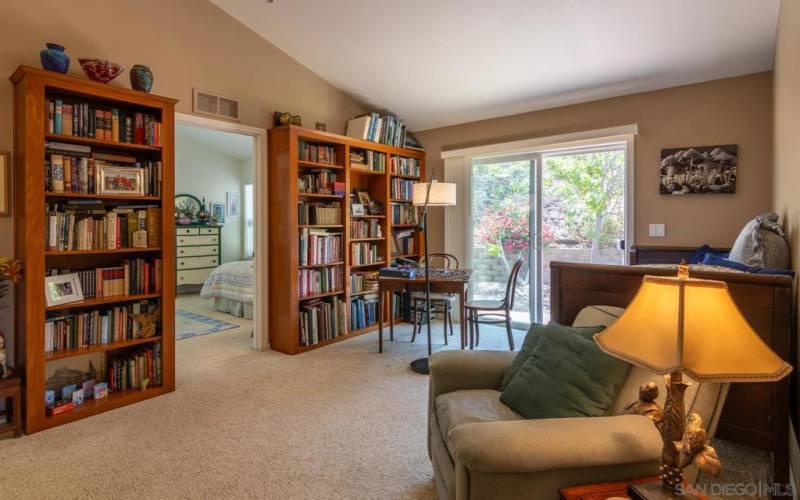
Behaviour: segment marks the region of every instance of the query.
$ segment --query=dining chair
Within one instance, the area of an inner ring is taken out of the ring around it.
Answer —
[[[444,344],[448,345],[448,325],[449,327],[449,335],[453,335],[452,313],[453,305],[457,297],[453,294],[441,293],[431,293],[431,313],[442,314],[444,321]],[[418,333],[421,332],[423,319],[427,316],[426,300],[426,296],[425,292],[414,292],[412,295],[412,306],[414,317],[414,324],[411,342],[413,343]],[[429,262],[423,257],[420,261],[421,268],[430,262],[432,266],[444,269],[459,269],[459,261],[454,255],[446,253],[429,253]]]
[[[521,257],[513,265],[509,275],[504,297],[500,300],[478,300],[467,302],[465,306],[469,331],[469,344],[471,349],[478,345],[480,340],[479,324],[505,324],[510,350],[515,351],[511,322],[511,311],[513,310],[518,276],[524,262]]]

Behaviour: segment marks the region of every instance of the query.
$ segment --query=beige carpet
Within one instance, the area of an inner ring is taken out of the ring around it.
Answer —
[[[17,440],[0,440],[0,498],[258,498],[373,499],[396,498],[427,499],[436,497],[425,440],[427,377],[410,372],[407,363],[425,353],[424,335],[410,346],[408,326],[403,328],[402,341],[387,344],[387,353],[377,355],[377,335],[373,333],[298,356],[250,351],[249,330],[228,331],[177,341],[177,392]],[[482,347],[504,348],[504,336],[483,334]],[[441,325],[435,325],[434,342],[441,343]]]

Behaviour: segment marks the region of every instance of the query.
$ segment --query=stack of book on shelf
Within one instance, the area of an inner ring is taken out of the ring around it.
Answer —
[[[413,180],[409,180],[398,178],[391,178],[391,198],[397,200],[411,201],[413,198],[413,186],[415,182]]]
[[[111,108],[103,109],[97,108],[94,104],[82,102],[66,102],[60,99],[47,99],[48,118],[47,129],[50,134],[81,137],[114,142],[155,146],[161,146],[162,125],[157,116],[140,112],[130,112],[124,109]]]
[[[84,298],[105,297],[127,295],[158,293],[161,289],[161,274],[162,262],[160,258],[146,259],[124,259],[119,266],[97,268],[73,271],[66,269],[47,268],[45,274],[47,276],[54,276],[74,273],[77,274]]]
[[[319,169],[298,177],[298,192],[303,193],[334,194],[334,185],[336,182],[337,176],[335,172],[323,169]]]
[[[373,113],[362,115],[348,121],[346,135],[353,138],[375,142],[397,147],[405,147],[409,133],[405,124],[396,117],[390,114],[382,116],[374,112]]]
[[[113,392],[131,390],[143,390],[149,387],[162,385],[161,348],[161,343],[155,343],[146,347],[138,348],[125,353],[115,354],[109,357],[108,368],[108,389]]]
[[[315,269],[300,269],[298,272],[298,293],[301,298],[326,293],[340,291],[343,289],[343,280],[341,267],[326,267]]]
[[[298,204],[298,224],[303,225],[340,225],[342,222],[340,205],[336,203],[309,203],[301,200]]]
[[[352,250],[352,258],[351,265],[364,265],[382,262],[382,259],[379,255],[379,249],[377,244],[364,242],[360,242],[351,244]]]
[[[415,230],[411,228],[410,230],[394,231],[392,242],[392,255],[408,255],[414,253],[414,236]]]
[[[351,294],[377,293],[379,284],[378,282],[379,276],[377,272],[373,271],[368,271],[366,272],[357,272],[351,273],[350,279],[351,285]]]
[[[391,203],[392,225],[417,225],[416,209],[413,205],[404,203]]]
[[[416,158],[411,158],[395,156],[392,156],[390,160],[390,174],[417,177],[419,177],[421,169],[420,160]]]
[[[72,200],[64,204],[45,204],[45,225],[46,245],[48,251],[91,250],[107,250],[125,248],[153,248],[160,246],[160,208],[156,206],[141,205],[133,206],[120,206],[108,209],[100,202]]]
[[[385,172],[386,168],[386,154],[369,150],[363,150],[353,149],[350,153],[350,165],[352,169],[358,169],[367,170],[375,172]]]
[[[325,230],[310,228],[303,228],[299,237],[299,265],[303,266],[327,264],[341,262],[342,260],[342,234],[329,232]]]
[[[148,313],[154,311],[158,304],[153,301],[143,301],[134,303],[64,315],[54,315],[45,319],[45,352],[56,352],[68,349],[82,348],[133,339],[137,337],[139,332],[139,323],[133,320],[134,314]]]
[[[347,333],[345,326],[346,321],[344,302],[338,297],[332,297],[328,299],[304,302],[301,306],[300,313],[300,346],[314,345],[322,341],[330,340]]]
[[[379,221],[374,219],[353,219],[350,224],[351,230],[351,238],[355,239],[374,238],[382,238],[382,230]]]
[[[298,156],[300,161],[304,161],[332,165],[336,165],[336,151],[334,147],[327,145],[307,142],[300,140],[299,145]]]
[[[366,295],[351,298],[351,317],[350,326],[351,330],[359,330],[373,325],[377,323],[377,307],[378,299],[377,294],[368,294]]]

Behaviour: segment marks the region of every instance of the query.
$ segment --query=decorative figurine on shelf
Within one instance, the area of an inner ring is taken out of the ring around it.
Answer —
[[[274,125],[276,126],[287,125],[291,124],[292,125],[302,126],[302,121],[300,115],[293,115],[287,112],[274,112]]]
[[[65,47],[59,44],[53,42],[45,44],[47,48],[40,51],[40,61],[43,68],[47,70],[64,74],[68,72],[70,64],[70,57],[64,52]]]
[[[161,314],[161,309],[159,305],[156,309],[149,313],[134,314],[133,318],[139,325],[138,338],[148,338],[153,336],[156,334],[158,322]]]
[[[78,58],[79,62],[83,71],[91,80],[103,83],[108,83],[117,77],[125,69],[113,62],[107,60],[90,58]]]
[[[148,93],[151,91],[153,83],[153,74],[149,67],[141,64],[136,64],[131,69],[129,75],[132,89]]]

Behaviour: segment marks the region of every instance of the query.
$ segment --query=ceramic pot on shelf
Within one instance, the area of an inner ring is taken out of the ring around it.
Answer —
[[[54,43],[46,43],[47,48],[40,51],[40,61],[43,68],[47,70],[64,74],[68,72],[70,63],[70,57],[64,52],[65,48],[62,45]]]
[[[149,67],[141,64],[135,64],[130,71],[130,77],[131,87],[135,90],[149,93],[151,90],[153,82],[153,74]]]

